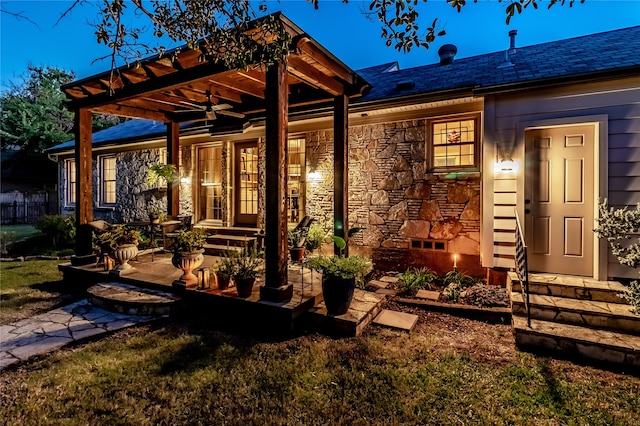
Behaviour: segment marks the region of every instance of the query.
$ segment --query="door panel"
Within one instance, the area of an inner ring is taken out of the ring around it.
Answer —
[[[236,225],[254,226],[257,224],[258,202],[258,150],[256,141],[255,142],[239,143],[235,145],[235,222]]]
[[[527,131],[525,135],[526,142],[525,195],[526,202],[525,237],[530,248],[529,268],[534,271],[575,275],[591,276],[593,269],[593,236],[591,230],[593,226],[594,183],[594,128],[588,125],[533,130]]]
[[[222,147],[213,147],[199,148],[198,153],[199,195],[198,205],[199,207],[198,221],[206,220],[211,221],[216,224],[222,224],[224,215],[223,206],[222,175]]]

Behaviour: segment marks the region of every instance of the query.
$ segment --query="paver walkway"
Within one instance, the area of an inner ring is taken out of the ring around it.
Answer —
[[[25,360],[33,356],[50,352],[66,345],[89,337],[157,319],[159,316],[138,316],[111,312],[92,305],[86,299],[67,306],[39,315],[10,324],[0,326],[0,370],[14,363]]]

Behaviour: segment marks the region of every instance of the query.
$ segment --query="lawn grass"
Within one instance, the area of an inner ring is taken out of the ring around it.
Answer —
[[[190,321],[168,322],[121,331],[102,340],[58,352],[54,355],[5,372],[0,376],[0,417],[9,425],[42,424],[101,424],[306,425],[481,424],[507,425],[511,424],[552,425],[561,424],[632,425],[640,418],[640,379],[525,353],[493,359],[458,350],[435,334],[421,333],[407,334],[373,327],[363,336],[338,340],[314,334],[281,341],[264,341],[234,336],[211,330],[208,323]]]
[[[0,232],[5,233],[10,233],[14,236],[16,241],[27,238],[35,236],[39,231],[32,225],[24,224],[18,225],[2,225],[0,231]]]
[[[0,262],[0,324],[4,324],[18,320],[49,309],[55,306],[80,297],[73,289],[66,288],[62,281],[62,274],[58,269],[59,260],[34,260],[23,262]]]

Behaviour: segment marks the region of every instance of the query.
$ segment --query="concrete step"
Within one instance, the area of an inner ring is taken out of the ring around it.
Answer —
[[[625,286],[616,281],[599,281],[588,278],[550,274],[540,274],[530,273],[529,280],[529,290],[530,294],[535,294],[562,297],[583,300],[588,300],[623,304],[628,302],[617,296],[625,290]],[[511,291],[521,292],[520,282],[517,276],[514,272],[509,272],[508,276],[507,285],[511,287]]]
[[[608,330],[640,335],[640,316],[631,313],[629,304],[613,303],[585,300],[572,299],[561,297],[530,294],[531,317],[542,320]],[[527,316],[522,294],[518,292],[510,292],[513,315]]]
[[[640,368],[640,337],[624,333],[602,330],[589,329],[574,325],[558,323],[535,319],[531,319],[531,327],[527,327],[526,318],[513,316],[513,326],[516,344],[519,348],[535,350],[545,349],[550,351],[561,352],[572,356],[629,366],[633,370]]]
[[[230,246],[217,244],[213,244],[205,243],[203,246],[205,255],[216,256],[222,257],[227,250],[238,252],[242,252],[242,247],[238,246]]]
[[[171,293],[137,287],[132,285],[116,282],[105,282],[96,284],[87,290],[89,302],[95,306],[114,312],[131,315],[152,316],[159,316],[168,315],[176,310],[182,298]]]
[[[215,233],[217,234],[212,234],[207,237],[206,241],[208,244],[225,246],[252,247],[256,242],[256,238],[252,237],[236,235],[221,234]]]

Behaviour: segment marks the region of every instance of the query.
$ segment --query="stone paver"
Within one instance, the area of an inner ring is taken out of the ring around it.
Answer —
[[[378,316],[374,319],[373,323],[376,324],[398,329],[405,330],[409,332],[414,328],[418,320],[418,316],[413,314],[409,314],[401,312],[383,309]]]
[[[418,298],[436,301],[438,301],[441,293],[437,291],[425,290],[418,290],[416,294],[417,299]]]
[[[91,305],[86,299],[73,304],[39,315],[0,327],[0,370],[19,361],[23,361],[33,356],[47,353],[79,340],[105,333],[152,320],[159,317],[128,315],[109,312]]]

